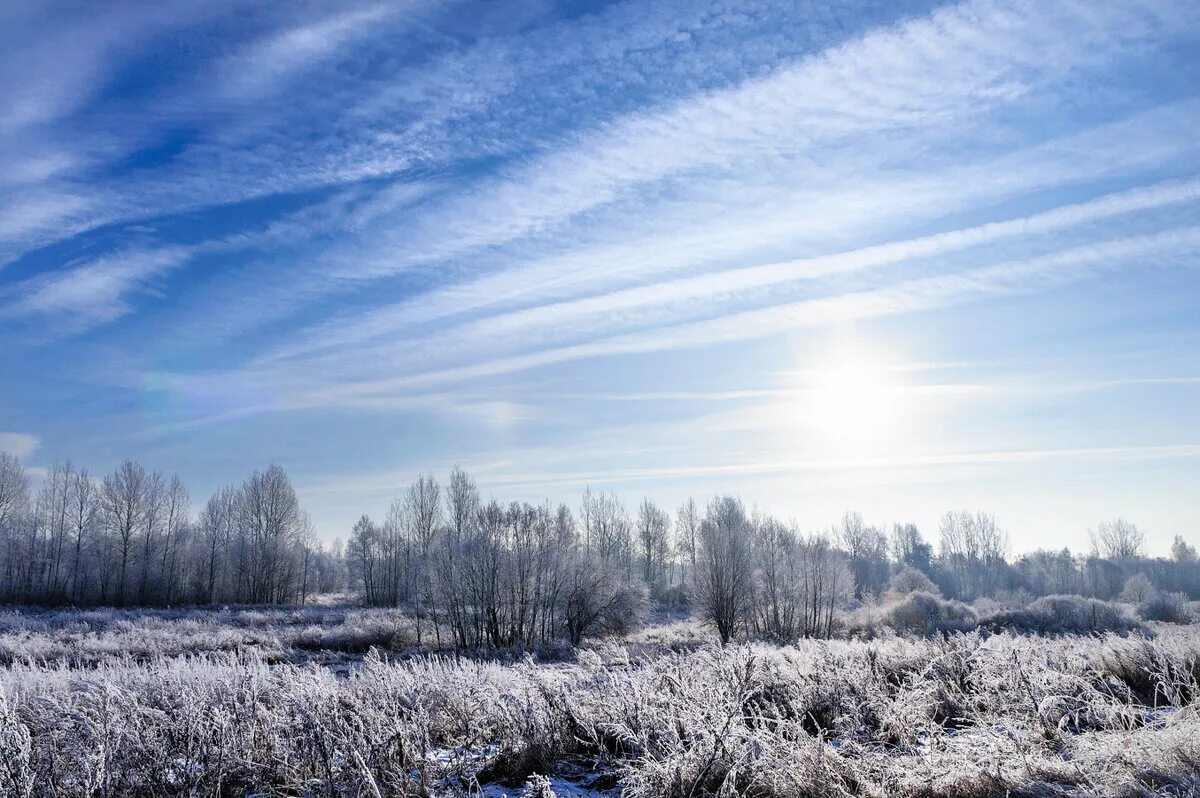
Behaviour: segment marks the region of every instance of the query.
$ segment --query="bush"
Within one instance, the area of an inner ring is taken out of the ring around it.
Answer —
[[[934,634],[948,632],[970,631],[978,626],[978,616],[972,608],[958,601],[946,600],[927,592],[914,592],[887,610],[882,621],[899,633],[903,633],[930,636]]]
[[[1120,600],[1126,603],[1137,605],[1151,599],[1157,591],[1150,579],[1144,573],[1137,573],[1127,579],[1120,596]]]
[[[1023,609],[999,612],[985,619],[982,625],[994,631],[1006,630],[1021,633],[1054,634],[1085,634],[1109,632],[1124,633],[1144,629],[1126,607],[1119,604],[1076,595],[1052,595],[1038,598]]]
[[[890,599],[897,600],[913,593],[921,592],[940,597],[940,590],[932,580],[923,572],[913,567],[909,566],[892,576],[888,583],[887,594]]]
[[[623,636],[640,629],[645,620],[649,597],[643,584],[626,585],[593,563],[584,563],[576,572],[574,580],[568,587],[562,599],[564,630],[570,643],[577,646],[587,637],[610,636]]]
[[[645,623],[648,607],[648,597],[646,589],[641,585],[634,584],[620,588],[615,593],[602,614],[599,623],[599,631],[610,636],[623,637],[641,629]]]
[[[1192,619],[1187,607],[1187,600],[1184,594],[1157,591],[1138,605],[1137,613],[1142,620],[1181,624],[1191,623]]]

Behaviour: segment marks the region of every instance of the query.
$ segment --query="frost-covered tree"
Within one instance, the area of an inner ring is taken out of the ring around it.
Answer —
[[[956,512],[947,512],[941,521],[940,562],[952,578],[951,594],[959,598],[969,599],[990,594],[999,587],[1005,570],[1008,547],[1008,536],[998,525],[993,515],[981,511],[974,513],[963,510]]]
[[[894,524],[891,535],[891,556],[898,566],[910,566],[927,575],[932,571],[933,547],[923,537],[915,524],[907,523],[905,524]]]
[[[1127,579],[1120,595],[1120,601],[1138,605],[1150,599],[1156,592],[1155,586],[1145,574],[1137,573]]]
[[[148,508],[149,476],[141,465],[131,460],[126,460],[112,473],[105,477],[102,487],[102,511],[107,535],[101,556],[110,560],[115,559],[117,566],[112,587],[112,597],[118,607],[126,604],[131,560],[135,553],[136,536],[142,527]],[[103,585],[102,603],[108,599],[108,585]]]
[[[837,612],[853,595],[853,575],[845,553],[830,544],[828,537],[816,535],[804,538],[794,528],[768,517],[761,520],[754,528],[754,595],[747,622],[752,635],[778,642],[793,641],[802,637],[826,637],[831,634]]]
[[[861,515],[855,512],[846,512],[834,533],[834,539],[846,554],[855,579],[855,594],[859,599],[868,594],[878,596],[883,590],[889,575],[889,565],[887,557],[888,543],[886,535],[877,527],[865,525]]]
[[[637,532],[642,564],[642,578],[647,585],[656,586],[665,578],[670,550],[670,522],[668,514],[649,499],[645,497],[639,507],[637,523]]]
[[[699,542],[696,568],[693,574],[693,590],[696,606],[703,618],[715,627],[723,644],[730,641],[746,621],[752,607],[754,562],[751,537],[754,532],[741,500],[726,496],[711,500],[699,530]]]
[[[243,486],[240,504],[240,535],[245,541],[241,571],[244,585],[243,600],[253,603],[274,603],[296,599],[300,592],[299,555],[301,546],[304,520],[295,491],[286,473],[279,465],[271,464],[265,471],[252,473]]]
[[[1172,543],[1171,554],[1173,560],[1178,563],[1195,563],[1198,559],[1197,551],[1195,547],[1187,543],[1181,535],[1176,535]]]
[[[0,529],[5,528],[28,503],[30,484],[28,473],[15,455],[8,452],[0,451]]]
[[[1104,522],[1089,531],[1094,556],[1120,561],[1134,560],[1143,556],[1144,536],[1134,523],[1122,518],[1118,518],[1110,522]]]
[[[194,540],[191,581],[196,599],[204,604],[231,600],[233,586],[230,572],[235,552],[233,548],[236,530],[240,516],[241,493],[236,487],[229,485],[221,488],[208,499],[201,511],[197,524],[197,534]]]

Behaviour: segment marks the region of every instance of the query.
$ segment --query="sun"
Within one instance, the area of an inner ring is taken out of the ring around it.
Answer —
[[[899,370],[896,363],[880,354],[855,347],[839,347],[826,355],[817,363],[804,370],[806,388],[808,425],[822,436],[839,443],[861,444],[889,440],[896,431],[904,411],[905,393],[899,381]]]

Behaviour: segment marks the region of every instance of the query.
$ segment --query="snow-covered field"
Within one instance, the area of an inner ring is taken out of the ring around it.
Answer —
[[[276,611],[7,613],[0,616],[0,796],[309,795],[313,796],[472,795],[785,796],[1198,795],[1200,785],[1200,626],[1154,626],[1154,636],[1030,637],[974,632],[937,640],[805,641],[784,648],[750,643],[715,648],[692,624],[678,623],[546,659],[512,656],[503,662],[446,656],[394,656],[406,646],[403,616],[383,611],[318,608]],[[326,642],[340,653],[305,660]],[[394,653],[360,653],[373,645]]]

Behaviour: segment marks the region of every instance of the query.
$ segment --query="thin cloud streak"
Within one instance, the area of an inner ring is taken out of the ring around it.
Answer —
[[[910,457],[753,461],[692,466],[675,466],[597,471],[526,473],[507,473],[511,464],[468,464],[487,488],[537,488],[550,485],[585,486],[723,476],[761,476],[798,473],[901,469],[918,469],[947,466],[1009,465],[1082,460],[1102,460],[1118,462],[1191,459],[1200,457],[1200,443],[1151,446],[1002,450],[941,453]],[[348,478],[337,477],[304,485],[301,492],[312,496],[334,494],[368,495],[398,491],[412,476],[412,471],[358,474]]]
[[[633,115],[600,128],[573,145],[531,163],[507,179],[487,184],[435,213],[461,232],[450,240],[441,234],[441,223],[429,237],[418,228],[412,256],[398,256],[390,264],[370,263],[348,268],[347,275],[372,277],[408,268],[419,262],[445,260],[484,247],[502,244],[614,200],[628,189],[694,170],[724,169],[750,161],[807,154],[863,134],[951,125],[965,117],[977,116],[1026,94],[1030,82],[1055,81],[1082,64],[1110,58],[1148,31],[1196,15],[1183,4],[1176,9],[1177,19],[1160,4],[1137,4],[1084,13],[1070,7],[1016,2],[978,2],[949,7],[892,29],[869,33],[853,43],[811,57],[766,78],[693,99],[659,113]],[[1047,33],[1061,27],[1076,31],[1070,41]]]
[[[1200,227],[1190,228],[1087,245],[1032,259],[1009,262],[953,274],[914,279],[886,287],[738,312],[703,321],[658,328],[512,356],[491,358],[483,362],[387,379],[367,379],[347,384],[339,377],[339,384],[311,391],[306,401],[337,404],[340,399],[494,376],[587,358],[691,348],[770,336],[791,330],[944,307],[989,296],[1044,289],[1082,279],[1107,269],[1128,267],[1128,259],[1145,260],[1194,254],[1200,243]]]
[[[484,311],[490,307],[534,303],[534,309],[615,284],[637,282],[642,276],[661,277],[725,249],[734,258],[748,241],[762,241],[796,229],[799,210],[786,212],[787,226],[770,233],[760,226],[728,221],[732,207],[683,231],[660,232],[644,240],[540,258],[530,265],[522,260],[493,274],[442,287],[376,310],[318,324],[259,358],[262,363],[334,350],[451,317]],[[1161,150],[1149,144],[1135,151],[1114,145],[1131,137],[1151,143],[1156,131],[1176,126],[1200,111],[1200,105],[1189,101],[1028,148],[981,165],[950,168],[915,178],[904,176],[869,187],[841,188],[838,196],[813,197],[802,227],[811,234],[829,233],[867,223],[877,226],[892,216],[903,215],[910,220],[941,215],[948,204],[988,203],[1085,179],[1130,172],[1180,156],[1179,145],[1195,154],[1200,148],[1180,141]],[[813,277],[892,263],[928,248],[927,254],[947,253],[1015,237],[1044,235],[1083,224],[1196,200],[1195,178],[1134,189],[1025,217],[841,253],[724,271],[678,281],[679,290],[736,291],[736,280],[726,289],[721,276],[744,274],[751,287],[785,279],[784,275],[810,267]],[[843,171],[825,181],[831,185],[861,183],[853,174],[862,164],[847,164]],[[653,285],[618,289],[617,297],[653,296]],[[854,217],[843,218],[836,212],[842,203],[857,206]]]
[[[1000,241],[1008,237],[1038,235],[1127,214],[1200,200],[1200,179],[1140,189],[1005,222],[995,222],[967,229],[827,256],[724,271],[542,306],[469,323],[461,328],[463,338],[494,339],[504,335],[517,336],[550,329],[569,321],[573,327],[593,329],[615,313],[656,308],[660,318],[669,319],[669,309],[680,307],[701,316],[707,306],[696,302],[727,301],[748,290],[894,264],[918,258],[944,254]]]
[[[17,297],[0,307],[10,319],[31,316],[43,317],[48,325],[47,331],[54,335],[75,334],[115,319],[131,311],[130,294],[145,291],[151,282],[187,262],[192,253],[187,248],[166,248],[148,251],[138,250],[115,253],[67,270],[31,279],[9,290]]]

